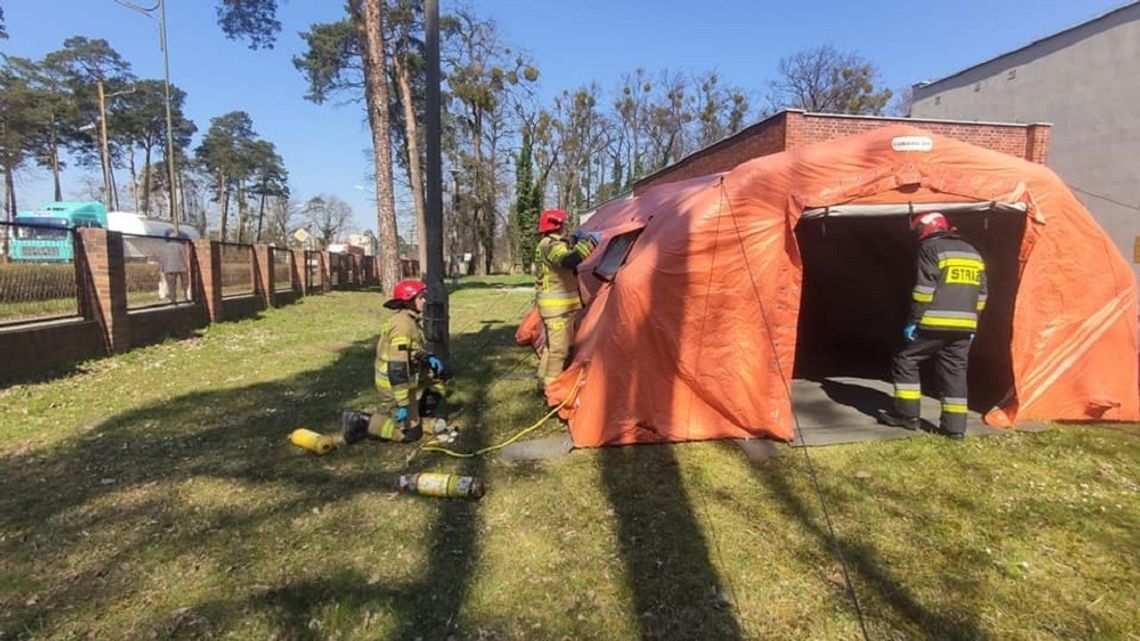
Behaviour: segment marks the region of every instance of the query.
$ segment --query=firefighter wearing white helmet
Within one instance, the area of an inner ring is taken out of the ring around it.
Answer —
[[[426,285],[421,281],[407,278],[394,285],[391,297],[383,306],[396,311],[383,324],[376,348],[374,381],[380,397],[381,411],[374,414],[346,409],[342,414],[342,436],[344,443],[350,445],[370,437],[381,440],[406,443],[421,439],[423,432],[421,417],[434,415],[446,391],[444,386],[447,370],[442,360],[425,351],[425,340],[421,318],[426,302]]]
[[[987,299],[986,265],[982,257],[972,245],[957,235],[942,213],[924,212],[911,216],[910,227],[920,241],[910,315],[903,332],[906,344],[894,357],[892,372],[895,391],[894,410],[880,412],[880,422],[913,430],[919,427],[921,394],[919,368],[923,361],[936,356],[937,380],[942,399],[940,427],[943,434],[954,439],[964,439],[967,416],[967,376],[969,351],[978,327],[978,319],[985,307]]]
[[[569,358],[573,341],[575,313],[581,308],[577,277],[577,266],[588,257],[600,242],[600,233],[577,231],[568,238],[562,234],[567,215],[563,210],[551,209],[541,213],[538,223],[538,232],[542,237],[535,250],[536,276],[536,303],[545,328],[546,346],[539,363],[539,376],[544,387],[550,384],[564,369]]]

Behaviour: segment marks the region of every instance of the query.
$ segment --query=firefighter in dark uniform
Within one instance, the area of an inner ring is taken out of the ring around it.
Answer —
[[[936,367],[937,381],[942,398],[940,427],[943,434],[957,440],[964,438],[967,418],[967,375],[969,350],[978,326],[978,319],[986,304],[987,283],[985,262],[975,248],[956,234],[942,213],[924,212],[912,216],[909,225],[920,241],[910,315],[903,332],[907,342],[894,358],[892,369],[895,396],[893,411],[881,411],[879,416],[881,423],[916,430],[919,426],[921,393],[919,367],[927,359],[937,356]]]
[[[538,223],[538,233],[542,235],[535,252],[536,276],[536,302],[545,329],[546,343],[539,365],[539,376],[544,388],[561,374],[570,356],[574,335],[575,314],[582,306],[578,289],[577,266],[590,255],[600,242],[600,233],[576,231],[568,238],[561,234],[567,216],[563,210],[551,209],[541,213]]]
[[[423,435],[422,419],[436,414],[446,392],[445,381],[449,375],[441,359],[425,351],[425,339],[421,324],[421,316],[426,303],[426,286],[421,280],[407,279],[399,282],[393,287],[392,296],[383,306],[396,311],[383,324],[376,349],[374,380],[381,402],[381,411],[373,414],[348,409],[342,413],[342,440],[347,446],[368,438],[404,443],[419,440]]]

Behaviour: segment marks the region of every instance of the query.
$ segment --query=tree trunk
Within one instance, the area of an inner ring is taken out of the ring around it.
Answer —
[[[244,186],[242,181],[238,181],[237,190],[238,220],[237,239],[238,244],[243,242],[246,229],[246,204],[244,194]]]
[[[219,173],[218,178],[219,194],[218,198],[221,213],[220,228],[220,240],[225,243],[226,239],[228,212],[228,191],[224,173]]]
[[[58,143],[56,135],[56,129],[53,122],[50,138],[50,149],[54,186],[54,197],[55,201],[62,201],[62,193],[60,175],[60,169],[58,147]]]
[[[129,156],[129,169],[131,180],[131,186],[132,212],[139,212],[138,189],[138,179],[135,161],[135,155],[133,145]]]
[[[118,195],[118,187],[113,170],[110,174],[110,177],[112,192],[113,210],[117,211],[121,209],[119,200]]]
[[[4,186],[5,190],[4,207],[7,222],[13,222],[16,214],[16,202],[13,172],[11,167],[5,167],[4,172]]]
[[[149,217],[151,197],[151,179],[152,171],[151,162],[152,148],[150,144],[144,146],[144,171],[142,195],[141,201],[142,203],[142,212],[145,217]]]
[[[4,206],[6,221],[10,223],[13,222],[16,214],[16,203],[13,173],[11,166],[5,166],[4,171]],[[14,230],[6,227],[5,232],[2,236],[3,242],[2,252],[0,252],[0,259],[6,260],[9,255],[8,248],[9,237],[13,234]]]
[[[389,100],[386,67],[386,52],[384,47],[382,22],[384,7],[384,0],[351,0],[353,20],[363,46],[366,103],[372,137],[375,171],[375,188],[377,203],[377,230],[380,243],[379,262],[383,291],[390,291],[400,277],[399,262],[399,251],[394,199],[390,138]]]
[[[417,223],[417,236],[418,258],[422,274],[426,270],[427,260],[427,233],[425,217],[425,199],[420,156],[418,146],[418,135],[414,99],[411,88],[405,50],[394,58],[395,71],[405,118],[407,164]]]
[[[473,150],[475,175],[474,188],[473,227],[473,259],[476,275],[487,275],[484,231],[486,213],[486,191],[483,178],[482,125],[483,118],[481,109],[476,106],[473,110]]]
[[[486,272],[489,274],[494,272],[495,238],[496,232],[495,228],[497,220],[496,201],[495,193],[497,189],[497,165],[498,141],[497,125],[492,123],[492,139],[490,147],[489,193],[487,200],[487,216],[484,241],[486,245],[485,252]]]
[[[260,203],[256,238],[256,242],[260,243],[262,234],[263,223],[265,214],[266,200],[266,195],[264,186],[262,187],[260,198]]]

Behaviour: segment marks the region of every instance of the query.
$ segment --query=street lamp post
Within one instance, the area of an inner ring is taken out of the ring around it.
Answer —
[[[160,45],[163,54],[164,72],[164,88],[165,96],[167,160],[170,216],[176,234],[179,234],[179,219],[177,173],[175,163],[175,150],[173,146],[173,129],[170,84],[169,62],[165,0],[157,0],[153,7],[142,7],[127,0],[114,0],[120,5],[133,10],[155,20],[153,13],[158,10],[160,16],[156,21],[159,27]]]

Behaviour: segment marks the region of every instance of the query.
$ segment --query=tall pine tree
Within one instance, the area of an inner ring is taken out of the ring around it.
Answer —
[[[533,262],[537,240],[536,229],[541,204],[541,195],[533,172],[533,148],[529,131],[524,130],[521,147],[516,162],[516,200],[512,214],[512,242],[515,256],[525,271],[529,271]]]

